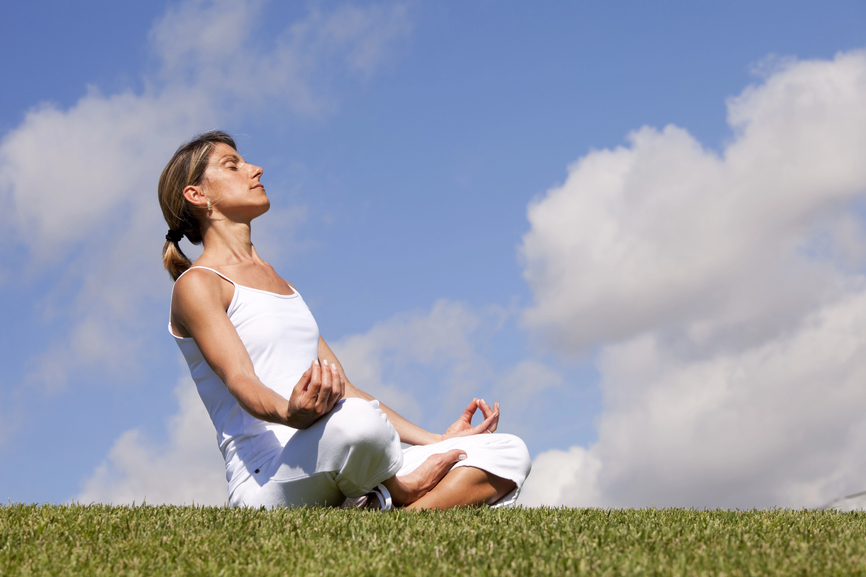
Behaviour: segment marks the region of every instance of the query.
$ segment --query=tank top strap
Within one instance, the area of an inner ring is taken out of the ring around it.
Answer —
[[[210,271],[216,274],[225,280],[231,283],[232,285],[237,286],[237,283],[223,274],[216,270],[208,267],[200,266],[191,266],[178,277],[178,279],[188,272],[189,270],[198,269],[202,269]]]

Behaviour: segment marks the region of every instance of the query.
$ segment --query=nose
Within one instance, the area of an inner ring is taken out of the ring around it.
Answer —
[[[252,172],[251,177],[254,178],[260,178],[263,174],[263,168],[259,166],[249,164],[250,168],[251,166]]]

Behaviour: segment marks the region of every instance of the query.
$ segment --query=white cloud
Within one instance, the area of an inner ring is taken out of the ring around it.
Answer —
[[[599,419],[598,442],[589,448],[538,456],[539,465],[559,459],[566,470],[587,466],[592,474],[578,472],[574,482],[552,479],[547,484],[562,503],[613,506],[815,506],[866,486],[864,405],[866,299],[863,220],[856,206],[866,192],[866,52],[856,50],[829,61],[787,61],[728,103],[728,117],[736,134],[720,155],[702,148],[685,130],[670,126],[661,131],[645,127],[630,135],[628,147],[591,152],[571,166],[566,182],[529,206],[531,229],[524,237],[525,276],[535,294],[535,305],[525,312],[524,322],[565,355],[596,345],[605,409]]]
[[[12,201],[6,204],[13,208],[2,216],[9,227],[27,233],[24,237],[36,254],[44,259],[51,253],[54,258],[67,254],[71,245],[92,236],[98,230],[103,241],[95,246],[106,246],[104,235],[119,232],[120,228],[114,221],[122,209],[154,212],[155,194],[141,194],[155,189],[155,181],[167,154],[198,125],[214,121],[214,115],[200,95],[191,94],[185,99],[176,99],[149,94],[139,95],[128,93],[106,96],[93,89],[74,106],[65,112],[48,105],[30,111],[21,125],[6,135],[0,144],[0,194]]]
[[[577,507],[598,506],[602,503],[597,480],[601,465],[600,461],[583,447],[572,447],[566,451],[553,449],[542,453],[533,460],[531,473],[523,486],[519,499],[519,504],[530,507],[545,506],[568,506]]]
[[[681,359],[657,337],[644,336],[606,350],[600,363],[604,378],[603,386],[608,406],[599,423],[599,444],[591,450],[606,465],[599,481],[609,499],[618,504],[757,506],[815,506],[866,483],[866,463],[857,454],[863,454],[866,394],[862,384],[866,378],[866,292],[859,292],[808,315],[797,330],[740,353],[718,353],[707,359]]]
[[[866,79],[862,73],[866,53],[854,51],[831,62],[805,62],[783,70],[729,102],[729,118],[738,135],[721,156],[702,148],[685,130],[670,125],[661,131],[645,127],[629,135],[630,146],[590,153],[571,166],[566,182],[529,206],[530,231],[524,237],[525,276],[535,295],[536,305],[524,313],[527,325],[546,332],[555,346],[569,350],[665,327],[691,327],[720,338],[724,329],[751,325],[758,339],[775,332],[839,289],[841,278],[836,265],[809,250],[821,238],[842,249],[863,231],[859,222],[851,220],[847,204],[863,195],[866,184],[866,164],[861,161],[866,144]],[[836,225],[845,220],[845,238],[836,239]]]
[[[180,410],[167,421],[167,443],[155,443],[137,429],[126,431],[115,442],[106,458],[83,484],[83,489],[73,500],[83,503],[99,502],[117,504],[141,503],[145,501],[149,504],[180,504],[223,505],[228,501],[224,464],[217,445],[213,426],[190,377],[186,376],[179,380],[175,392]]]

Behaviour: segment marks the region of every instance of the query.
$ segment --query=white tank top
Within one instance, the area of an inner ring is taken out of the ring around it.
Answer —
[[[210,270],[234,285],[234,293],[227,314],[251,358],[255,373],[264,384],[287,399],[302,375],[318,355],[319,332],[317,324],[309,309],[297,291],[288,296],[242,286],[214,270],[206,267],[192,267]],[[218,443],[226,463],[226,476],[230,498],[236,487],[249,478],[254,470],[277,454],[296,430],[287,426],[265,422],[252,416],[243,409],[205,360],[194,339],[177,337],[172,330],[169,321],[169,331],[175,339],[187,363],[201,398],[216,429]]]

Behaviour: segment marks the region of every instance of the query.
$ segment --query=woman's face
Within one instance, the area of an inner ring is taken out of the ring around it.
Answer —
[[[266,212],[270,205],[264,187],[259,180],[263,173],[262,168],[245,162],[241,156],[231,147],[223,143],[218,143],[212,150],[202,183],[202,188],[207,198],[212,203],[214,211],[234,220],[250,220]]]

